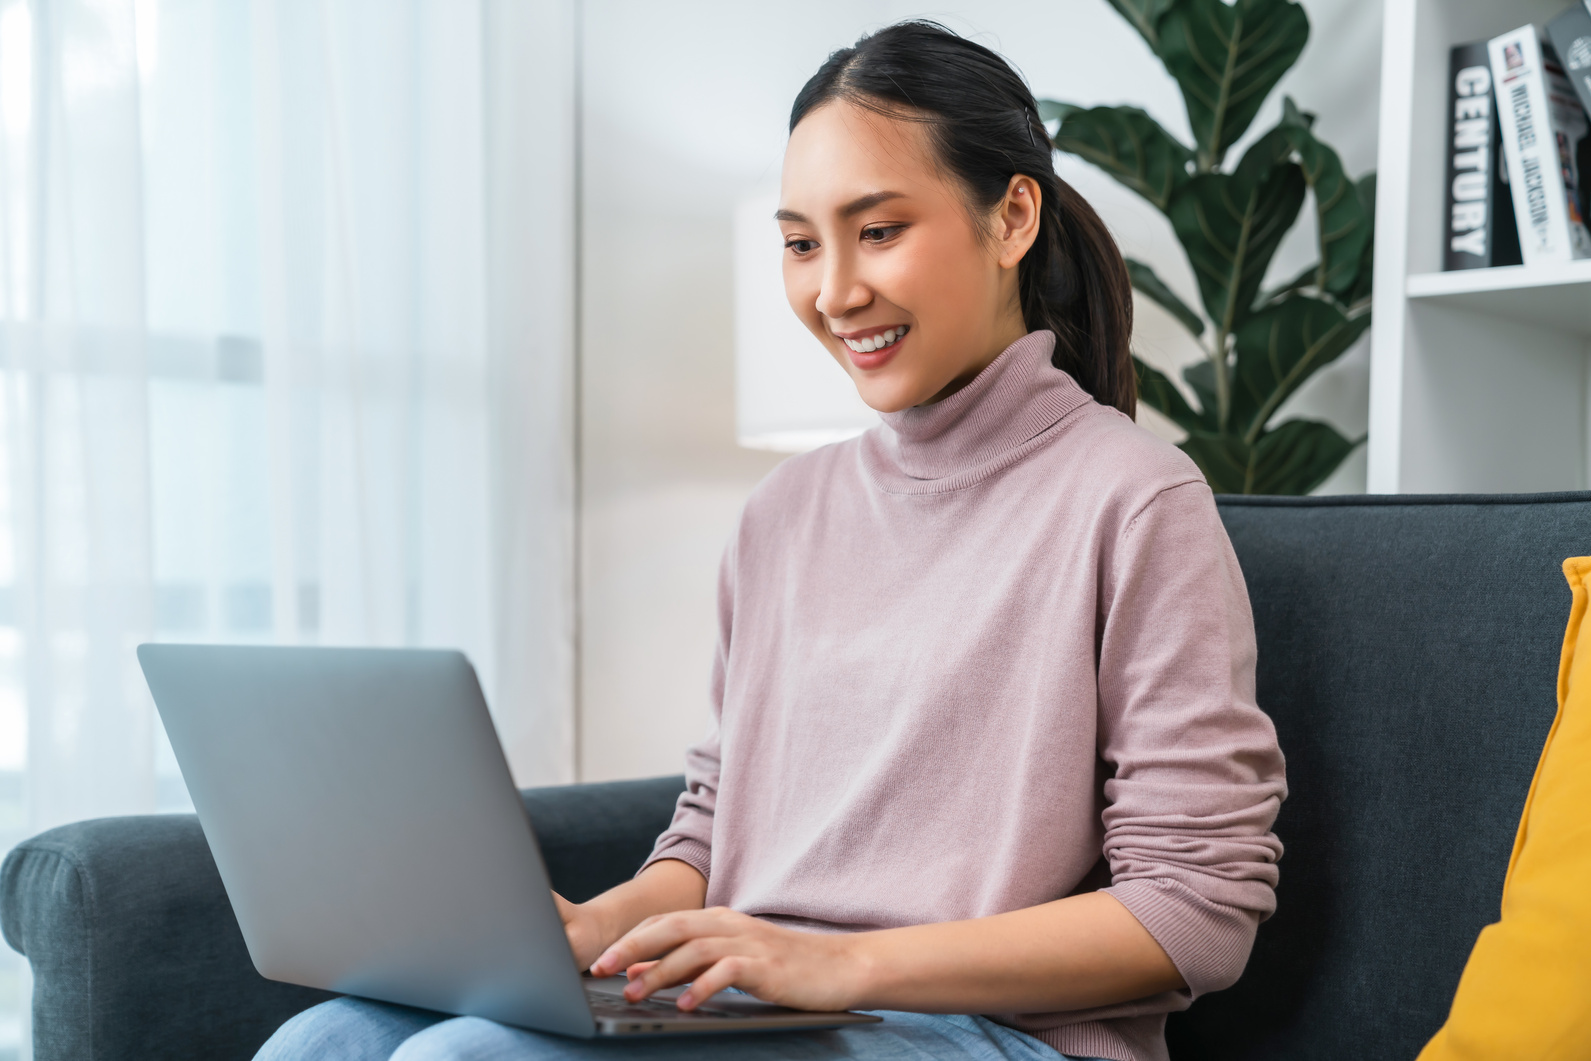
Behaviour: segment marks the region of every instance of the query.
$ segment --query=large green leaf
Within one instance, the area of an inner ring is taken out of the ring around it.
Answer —
[[[1134,362],[1137,372],[1139,397],[1141,401],[1160,412],[1186,431],[1207,430],[1213,426],[1211,418],[1193,408],[1172,382],[1163,373],[1134,356]]]
[[[1157,24],[1161,16],[1175,4],[1178,0],[1108,0],[1113,7],[1136,28],[1155,52],[1159,54],[1159,39]]]
[[[1196,143],[1200,170],[1217,169],[1227,149],[1246,132],[1267,95],[1298,57],[1309,37],[1309,20],[1302,7],[1292,0],[1239,0],[1231,6],[1221,0],[1176,0],[1154,24],[1159,40],[1158,53],[1181,88]]]
[[[1260,285],[1276,249],[1297,216],[1305,196],[1305,181],[1298,167],[1291,162],[1271,167],[1264,178],[1255,183],[1241,170],[1233,174],[1203,174],[1195,177],[1174,197],[1168,215],[1193,267],[1207,314],[1220,333],[1233,333],[1252,309]]]
[[[1246,493],[1251,448],[1240,439],[1230,435],[1204,431],[1190,431],[1188,438],[1178,445],[1197,465],[1212,490],[1217,493]]]
[[[1210,429],[1217,429],[1218,422],[1219,385],[1216,379],[1216,366],[1212,360],[1205,358],[1184,368],[1182,373],[1184,380],[1199,401],[1201,407],[1208,415]]]
[[[1205,327],[1204,321],[1173,292],[1147,264],[1128,258],[1126,263],[1130,280],[1133,288],[1169,312],[1196,337],[1202,335]]]
[[[1357,279],[1364,250],[1371,234],[1371,223],[1362,207],[1357,187],[1345,174],[1340,158],[1334,150],[1316,138],[1311,129],[1312,117],[1300,112],[1290,97],[1284,100],[1284,118],[1279,127],[1297,155],[1304,177],[1315,196],[1320,257],[1315,287],[1339,295],[1351,291]]]
[[[1293,160],[1294,150],[1286,129],[1279,125],[1265,133],[1250,145],[1232,172],[1237,182],[1245,186],[1252,186],[1263,181],[1276,166]]]
[[[1195,461],[1214,492],[1230,493],[1304,495],[1323,483],[1359,443],[1347,440],[1331,426],[1319,421],[1291,420],[1262,435],[1252,446],[1236,436],[1193,431],[1180,447]]]
[[[1285,296],[1312,286],[1317,278],[1318,263],[1312,263],[1289,280],[1285,281],[1276,287],[1262,292],[1255,308],[1256,313],[1260,309],[1274,304]]]
[[[1177,190],[1188,181],[1192,152],[1168,133],[1143,110],[1133,107],[1099,107],[1088,109],[1047,99],[1038,104],[1043,120],[1060,119],[1060,126],[1053,138],[1056,147],[1096,165],[1164,211]]]
[[[1376,175],[1372,171],[1357,182],[1356,188],[1362,211],[1367,221],[1367,237],[1361,253],[1361,259],[1354,284],[1342,296],[1342,301],[1351,306],[1371,298],[1373,287],[1374,238],[1376,201]]]
[[[1298,419],[1288,421],[1261,436],[1255,445],[1252,463],[1253,471],[1248,481],[1248,493],[1306,495],[1327,479],[1359,443],[1349,441],[1330,425],[1322,422]]]
[[[1251,442],[1260,436],[1269,418],[1315,371],[1337,359],[1356,342],[1371,322],[1368,313],[1351,319],[1329,302],[1301,295],[1293,295],[1251,317],[1235,335],[1236,358],[1230,429]]]

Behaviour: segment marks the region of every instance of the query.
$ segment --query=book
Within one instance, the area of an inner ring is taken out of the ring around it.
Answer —
[[[1573,6],[1565,10],[1547,24],[1546,34],[1555,52],[1562,62],[1566,74],[1582,106],[1587,112],[1591,112],[1591,8],[1591,4],[1577,1]]]
[[[1487,42],[1505,156],[1524,264],[1555,262],[1591,257],[1591,232],[1587,229],[1578,198],[1578,158],[1581,142],[1588,134],[1587,117],[1553,52],[1534,25],[1526,25]]]
[[[1521,264],[1519,236],[1501,148],[1501,128],[1495,108],[1487,41],[1479,41],[1452,48],[1450,58],[1446,199],[1443,270],[1481,268]]]
[[[1591,116],[1591,0],[1583,0],[1565,10],[1547,24],[1546,34],[1583,109]],[[1591,136],[1580,141],[1576,160],[1581,178],[1578,183],[1580,212],[1591,228]]]

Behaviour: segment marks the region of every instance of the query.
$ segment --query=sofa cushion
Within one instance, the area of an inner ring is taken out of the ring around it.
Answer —
[[[1276,915],[1261,926],[1247,972],[1234,988],[1205,997],[1169,1022],[1168,1036],[1174,1061],[1412,1059],[1444,1021],[1475,936],[1497,916],[1504,873],[1534,768],[1557,708],[1554,683],[1568,598],[1560,571],[1562,558],[1591,552],[1591,494],[1271,499],[1220,497],[1219,506],[1251,593],[1258,643],[1258,702],[1273,717],[1288,764],[1290,794],[1274,827],[1284,844]]]
[[[1591,623],[1585,623],[1591,557],[1579,557],[1563,564],[1574,597],[1558,675],[1558,712],[1539,762],[1519,827],[1503,890],[1500,921],[1483,930],[1466,966],[1449,1019],[1420,1056],[1420,1061],[1490,1061],[1508,1058],[1548,1061],[1591,1058]]]

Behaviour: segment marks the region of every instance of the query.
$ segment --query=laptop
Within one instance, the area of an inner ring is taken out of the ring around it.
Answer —
[[[637,1004],[622,999],[623,978],[583,978],[569,948],[531,823],[512,779],[473,668],[458,651],[144,644],[137,653],[254,965],[264,978],[576,1037],[829,1028],[879,1019],[868,1014],[799,1012],[723,991],[690,1013],[675,1007],[676,990]]]

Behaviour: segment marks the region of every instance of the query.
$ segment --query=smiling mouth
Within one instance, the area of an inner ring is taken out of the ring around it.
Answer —
[[[903,325],[883,330],[877,333],[857,339],[847,338],[841,340],[853,351],[859,353],[871,353],[892,346],[907,334],[909,326]]]

